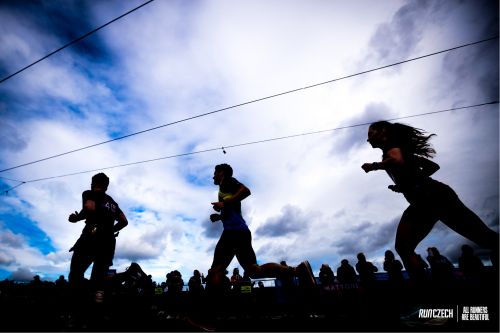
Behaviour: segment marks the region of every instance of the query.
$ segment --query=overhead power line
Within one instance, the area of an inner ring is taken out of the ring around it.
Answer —
[[[154,1],[155,0],[150,0],[138,6],[114,19],[87,33],[64,45],[32,63],[11,74],[4,78],[0,80],[0,84],[7,80],[29,68],[57,53],[66,48],[80,41],[85,38],[101,29],[122,18]]]
[[[240,147],[264,143],[300,137],[318,134],[340,130],[370,125],[372,123],[381,119],[374,119],[373,121],[337,127],[328,129],[305,132],[296,134],[253,141],[228,145],[201,150],[172,155],[151,159],[139,161],[123,164],[76,172],[55,176],[46,177],[42,178],[25,181],[17,181],[21,183],[3,192],[6,193],[24,184],[60,178],[82,174],[112,169],[164,160],[192,155],[222,150],[225,154],[227,149]],[[489,105],[499,104],[499,101],[492,101],[483,103],[434,111],[411,115],[396,117],[385,120],[388,121],[393,121],[417,117],[427,116],[435,114],[468,109]]]
[[[277,97],[320,86],[369,73],[407,63],[440,54],[452,51],[466,47],[494,40],[499,38],[499,36],[495,36],[490,38],[454,47],[413,58],[360,72],[322,82],[298,88],[275,94],[260,98],[237,104],[227,107],[208,112],[189,117],[179,120],[154,127],[136,132],[112,139],[75,149],[22,164],[1,170],[0,173],[22,167],[59,157],[98,146],[113,142],[162,128],[195,119],[218,113],[239,107]]]

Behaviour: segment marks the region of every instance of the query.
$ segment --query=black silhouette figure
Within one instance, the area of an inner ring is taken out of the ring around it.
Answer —
[[[391,250],[387,250],[385,253],[385,257],[383,265],[383,269],[388,273],[389,281],[390,281],[394,284],[399,285],[403,280],[403,276],[402,271],[403,267],[402,263],[398,260],[396,259],[394,254]]]
[[[431,271],[431,277],[434,282],[440,284],[445,284],[449,282],[453,279],[453,272],[454,268],[453,264],[449,260],[449,259],[442,255],[436,247],[431,247],[427,249],[428,253],[427,260],[429,263]]]
[[[238,268],[234,268],[233,271],[233,273],[230,279],[232,288],[236,290],[239,289],[239,285],[241,281],[243,278],[240,274]]]
[[[462,253],[458,260],[458,266],[463,275],[467,279],[475,279],[479,278],[483,275],[484,271],[484,265],[479,257],[474,254],[474,249],[470,245],[464,244],[461,248]]]
[[[60,275],[58,279],[55,282],[56,287],[62,288],[66,287],[68,282],[65,278],[64,275]]]
[[[203,292],[204,288],[202,284],[202,277],[198,269],[193,271],[193,276],[191,276],[188,282],[188,286],[190,294],[199,294]]]
[[[355,266],[359,276],[360,283],[365,286],[372,286],[376,279],[375,274],[379,269],[371,262],[367,261],[365,255],[361,252],[357,254],[358,261]]]
[[[422,130],[403,124],[380,121],[371,124],[368,131],[368,142],[375,148],[383,150],[382,162],[365,163],[361,166],[366,173],[377,170],[385,170],[396,184],[388,186],[391,190],[403,194],[410,204],[403,214],[397,230],[395,247],[409,275],[413,278],[418,265],[414,250],[418,245],[429,233],[437,221],[441,221],[456,232],[483,247],[492,250],[492,262],[494,266],[498,266],[499,234],[488,227],[479,217],[462,203],[455,192],[447,185],[429,177],[439,169],[439,165],[429,160],[436,152],[429,143],[430,138],[436,134],[425,135]]]
[[[172,294],[179,295],[182,291],[184,286],[184,282],[181,273],[177,270],[175,270],[170,272],[166,275],[166,277],[167,293]]]
[[[344,258],[341,262],[341,264],[337,269],[337,279],[339,283],[347,284],[356,283],[357,281],[357,277],[356,272],[353,266],[349,264],[348,260]]]
[[[328,264],[324,264],[320,267],[319,276],[319,280],[322,286],[329,286],[333,284],[334,282],[335,276],[333,271]]]
[[[95,288],[100,291],[104,288],[104,282],[110,266],[112,265],[115,251],[116,237],[119,231],[128,225],[127,219],[117,203],[106,193],[109,183],[109,178],[103,173],[98,173],[92,177],[91,190],[87,190],[82,193],[82,208],[80,212],[76,212],[71,214],[68,219],[70,222],[74,223],[85,219],[85,225],[81,235],[73,247],[69,250],[73,252],[68,280],[72,286],[81,286],[84,281],[84,274],[91,264],[94,264],[92,269],[91,278]],[[101,295],[96,295],[96,297],[101,297]]]
[[[255,253],[252,247],[252,235],[241,213],[241,201],[248,197],[251,193],[248,188],[233,177],[233,170],[231,166],[227,164],[220,164],[215,167],[214,176],[213,175],[214,184],[219,186],[219,190],[218,201],[212,203],[213,209],[220,213],[209,216],[212,222],[222,221],[224,229],[215,249],[213,262],[207,278],[207,286],[211,288],[222,285],[224,273],[235,255],[247,275],[253,278],[275,277],[286,276],[298,276],[302,284],[314,287],[316,284],[311,267],[307,261],[305,261],[295,268],[274,263],[267,263],[262,265],[258,265]]]

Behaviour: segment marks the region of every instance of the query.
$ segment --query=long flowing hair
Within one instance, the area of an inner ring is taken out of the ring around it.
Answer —
[[[430,138],[437,134],[429,134],[428,136],[424,130],[400,123],[391,123],[387,121],[378,121],[371,124],[370,127],[376,130],[381,130],[385,129],[388,137],[389,143],[401,149],[404,155],[414,155],[431,158],[437,153],[429,142]]]

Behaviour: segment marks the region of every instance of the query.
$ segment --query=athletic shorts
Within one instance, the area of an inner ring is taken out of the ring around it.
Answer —
[[[239,263],[240,263],[244,270],[246,270],[248,266],[253,265],[257,263],[256,256],[251,243],[252,236],[250,230],[224,230],[215,248],[214,259],[212,265],[212,269],[216,266],[221,266],[225,269],[228,267],[235,255]]]
[[[89,236],[85,235],[81,235],[81,236],[70,250],[70,251],[74,251],[74,255],[75,255],[79,258],[85,258],[85,261],[89,260],[92,262],[98,262],[104,265],[112,266],[114,257],[116,244],[116,240],[114,236],[102,237]]]

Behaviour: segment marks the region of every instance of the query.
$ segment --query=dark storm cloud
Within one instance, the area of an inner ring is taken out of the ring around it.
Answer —
[[[33,280],[33,278],[35,275],[29,268],[23,267],[21,267],[12,273],[12,274],[9,279],[17,281],[22,281],[27,282]]]
[[[41,1],[28,0],[22,1],[16,1],[8,0],[0,2],[0,11],[7,15],[20,24],[25,24],[27,23],[41,33],[51,37],[42,41],[46,43],[39,46],[45,50],[45,54],[38,54],[36,59],[30,59],[34,61],[85,34],[106,22],[96,22],[90,9],[93,1],[67,1],[63,0]],[[106,54],[104,44],[97,33],[85,38],[62,52],[71,52],[75,54],[83,54],[87,57],[95,59],[102,59]],[[5,74],[18,70],[10,67],[8,63],[2,63],[0,69],[0,73]],[[40,41],[31,40],[33,37],[29,35],[20,36],[29,43]],[[8,67],[8,71],[4,72]]]
[[[309,214],[304,212],[298,207],[287,205],[281,209],[281,214],[278,216],[269,218],[265,223],[256,230],[256,234],[262,236],[268,236],[272,237],[277,236],[283,236],[289,234],[301,232],[307,230],[308,222],[316,217],[314,214]]]
[[[389,249],[393,247],[397,225],[399,221],[399,216],[388,223],[380,224],[376,224],[369,222],[364,222],[354,226],[346,231],[344,235],[338,240],[331,244],[337,248],[337,254],[340,256],[354,256],[360,252],[368,253],[373,251]]]
[[[115,99],[104,96],[101,88],[115,86],[117,78],[110,75],[109,69],[117,66],[117,62],[107,47],[104,38],[105,30],[101,30],[56,53],[4,82],[0,86],[0,98],[4,104],[0,111],[4,117],[24,121],[34,116],[48,118],[56,117],[60,114],[65,117],[69,114],[81,116],[97,109],[107,113],[114,113],[119,106]],[[106,23],[103,18],[96,18],[95,1],[31,1],[0,1],[0,44],[8,45],[0,53],[0,78],[4,78],[29,65],[79,37]],[[62,75],[61,80],[67,80],[69,85],[59,89],[57,80],[49,79],[54,75]],[[115,8],[116,13],[108,14],[109,19],[115,18],[124,12]],[[46,79],[35,84],[34,72]],[[96,89],[90,89],[88,79],[100,80],[91,86]],[[103,7],[112,8],[113,2],[107,2]],[[40,89],[27,89],[27,87],[39,87]],[[93,95],[83,100],[78,99],[87,96]],[[55,93],[56,89],[62,92]]]
[[[459,94],[467,89],[469,93],[475,101],[482,102],[487,102],[499,99],[499,72],[498,59],[499,55],[498,48],[498,39],[496,41],[485,43],[461,52],[451,52],[446,55],[443,61],[442,70],[443,78],[449,82],[449,85],[444,85],[441,94],[446,95],[455,92]],[[473,90],[467,87],[475,87]]]
[[[379,25],[369,41],[370,53],[364,61],[381,65],[402,61],[413,55],[415,49],[424,36],[426,30],[430,24],[440,25],[449,23],[449,17],[462,15],[462,20],[457,29],[456,34],[466,39],[462,42],[470,42],[491,37],[498,35],[498,1],[448,1],[440,0],[436,1],[422,0],[420,1],[409,1],[397,11],[389,22]]]
[[[401,61],[411,55],[415,47],[422,37],[423,33],[424,21],[431,11],[431,1],[423,0],[418,1],[410,1],[396,12],[390,23],[381,24],[370,39],[370,46],[372,51],[369,57],[371,61],[381,64],[386,64]]]
[[[451,52],[446,54],[442,66],[442,73],[443,77],[452,87],[444,85],[441,94],[446,95],[451,91],[455,91],[458,96],[469,87],[474,87],[474,89],[468,89],[469,95],[477,101],[485,101],[498,100],[499,96],[499,54],[498,39],[492,41],[479,44],[469,48],[464,49],[459,52]],[[467,20],[472,26],[464,24],[460,33],[470,39],[468,41],[482,40],[491,37],[498,36],[499,28],[499,5],[498,1],[465,1],[460,4],[467,15]],[[452,4],[447,3],[448,8],[444,8],[444,10],[453,10]]]
[[[383,103],[370,103],[365,108],[362,114],[355,117],[350,118],[343,122],[343,126],[350,124],[368,124],[365,126],[361,126],[342,131],[338,131],[333,134],[333,142],[332,153],[344,153],[349,151],[352,149],[361,147],[367,144],[367,133],[369,124],[375,121],[387,119],[393,117],[393,114],[389,107]]]

